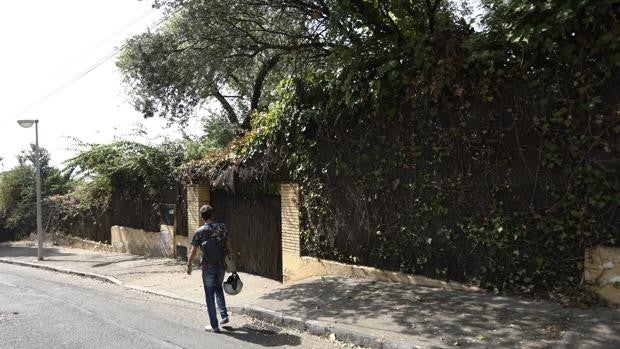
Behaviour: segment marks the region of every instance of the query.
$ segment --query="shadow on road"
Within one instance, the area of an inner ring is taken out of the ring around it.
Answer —
[[[301,344],[301,338],[291,334],[277,332],[280,330],[278,329],[270,329],[258,328],[251,325],[245,325],[238,328],[234,328],[230,326],[223,326],[222,328],[227,331],[222,331],[221,334],[232,337],[238,340],[267,347],[292,346],[297,346]]]

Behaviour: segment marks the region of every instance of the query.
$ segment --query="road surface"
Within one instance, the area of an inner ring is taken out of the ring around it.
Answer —
[[[195,304],[126,289],[119,286],[74,276],[0,263],[0,348],[215,348],[219,349],[234,348],[263,348],[268,347],[291,348],[341,348],[350,346],[291,330],[285,330],[243,317],[231,316],[231,322],[220,335],[203,331],[204,325],[208,323],[206,308]]]

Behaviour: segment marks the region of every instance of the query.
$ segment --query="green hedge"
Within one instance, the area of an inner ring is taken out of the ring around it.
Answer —
[[[393,19],[369,8],[352,16],[367,29],[323,69],[304,70],[280,86],[278,102],[266,113],[256,116],[254,128],[237,150],[244,154],[262,153],[268,159],[282,159],[292,178],[302,186],[303,246],[309,255],[477,284],[493,290],[529,293],[568,292],[581,282],[584,249],[597,244],[618,245],[620,238],[620,180],[618,175],[620,146],[619,83],[618,1],[499,1],[490,6],[484,30],[477,32],[448,12],[439,12],[433,32],[421,33],[415,22],[393,21],[398,31],[387,33],[377,21]]]

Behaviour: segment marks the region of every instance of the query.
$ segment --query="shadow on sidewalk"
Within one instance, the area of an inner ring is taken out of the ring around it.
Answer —
[[[564,308],[556,304],[509,297],[500,297],[485,293],[473,293],[445,290],[418,286],[336,277],[321,277],[270,292],[260,297],[267,307],[274,306],[284,313],[312,320],[335,321],[341,324],[349,324],[364,328],[396,332],[408,335],[429,338],[441,338],[450,343],[458,342],[465,338],[475,338],[502,347],[518,345],[525,339],[532,341],[556,342],[562,339],[575,313],[585,314],[589,321],[600,326],[607,326],[602,331],[613,334],[617,329],[613,324],[620,320],[618,313],[606,312],[602,309],[585,310]]]
[[[126,262],[140,261],[147,260],[147,258],[141,256],[139,257],[129,257],[100,263],[95,264],[91,267],[96,268],[108,266],[113,264],[117,264],[121,263]]]
[[[229,336],[241,341],[248,342],[253,344],[260,345],[267,347],[292,346],[297,346],[301,344],[301,338],[292,334],[282,333],[278,333],[279,329],[268,329],[258,328],[251,325],[245,325],[239,328],[235,328],[230,326],[225,326],[221,327],[226,331],[222,331],[221,334]]]
[[[0,257],[37,257],[38,251],[36,247],[0,247]],[[58,248],[50,247],[44,247],[43,252],[44,256],[48,257],[63,256],[73,256],[77,254],[71,253],[61,252]]]

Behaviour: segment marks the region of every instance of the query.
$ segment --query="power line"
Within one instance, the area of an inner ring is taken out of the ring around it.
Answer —
[[[32,108],[52,97],[66,88],[70,85],[76,82],[115,56],[125,48],[127,47],[127,43],[126,43],[112,51],[81,72],[70,78],[55,88],[24,108],[14,115],[14,117],[19,117]],[[169,18],[181,9],[165,15],[151,25],[145,30],[152,30],[157,28]]]
[[[109,35],[108,36],[89,48],[83,55],[72,61],[77,62],[84,58],[88,57],[92,53],[99,48],[106,44],[113,39],[117,37],[151,14],[157,9],[151,7],[151,8],[135,18],[118,30]]]

